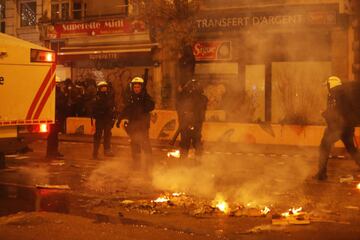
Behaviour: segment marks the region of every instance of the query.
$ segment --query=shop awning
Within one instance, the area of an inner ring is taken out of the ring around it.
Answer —
[[[138,44],[120,45],[98,46],[70,46],[62,47],[60,51],[57,53],[59,56],[80,55],[104,54],[111,53],[133,53],[150,52],[153,46],[158,46],[158,44],[156,43],[148,43],[144,44]]]

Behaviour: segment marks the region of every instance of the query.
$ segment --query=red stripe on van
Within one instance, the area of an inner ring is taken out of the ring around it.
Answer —
[[[56,84],[55,79],[55,75],[48,87],[35,113],[33,119],[38,119],[46,103],[54,88]]]
[[[56,64],[54,63],[53,63],[47,73],[35,96],[31,104],[27,114],[26,117],[26,119],[31,119],[34,112],[36,106],[39,101],[42,94],[43,93],[45,88],[48,84],[55,69]]]

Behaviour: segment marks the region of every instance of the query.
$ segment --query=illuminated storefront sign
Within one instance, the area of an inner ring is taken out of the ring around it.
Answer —
[[[233,31],[240,30],[251,27],[279,27],[283,26],[287,27],[304,26],[332,26],[337,24],[338,20],[337,13],[334,11],[327,11],[310,11],[303,13],[299,13],[295,12],[293,13],[271,12],[239,13],[225,13],[222,15],[211,16],[206,16],[196,19],[196,26],[199,32],[222,31]]]
[[[111,19],[109,20],[102,20],[86,22],[77,22],[61,23],[53,25],[48,26],[47,31],[47,35],[48,39],[71,38],[69,37],[89,36],[104,35],[113,34],[134,34],[144,32],[146,31],[145,22],[137,20],[119,19]]]
[[[196,60],[199,61],[220,60],[227,60],[231,59],[231,42],[229,41],[202,41],[194,44],[193,51]]]

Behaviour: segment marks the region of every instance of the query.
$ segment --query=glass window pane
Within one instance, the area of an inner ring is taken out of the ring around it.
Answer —
[[[79,2],[74,2],[73,7],[73,18],[76,19],[81,19],[81,7],[82,9],[81,5],[83,5]]]
[[[5,22],[4,21],[0,23],[0,32],[5,33]]]
[[[59,4],[52,4],[51,7],[51,18],[52,20],[56,20],[60,19],[60,17]]]
[[[331,62],[274,62],[272,65],[272,104],[271,108],[272,112],[272,120],[274,123],[295,124],[300,124],[304,125],[311,124],[320,124],[324,121],[321,115],[326,106],[327,96],[327,90],[323,83],[331,73]]]
[[[62,3],[61,6],[61,15],[63,20],[65,20],[69,19],[69,3]]]
[[[0,21],[4,19],[5,17],[5,0],[0,0]]]
[[[36,24],[36,3],[35,1],[33,2],[29,2],[21,3],[20,6],[20,16],[21,20],[20,22],[22,27],[25,26],[35,26]]]

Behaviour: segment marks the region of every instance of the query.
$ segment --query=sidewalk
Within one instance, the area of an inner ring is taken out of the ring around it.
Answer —
[[[229,153],[252,153],[273,154],[282,155],[280,154],[295,155],[312,156],[316,155],[318,151],[318,147],[305,146],[283,145],[273,144],[275,145],[255,144],[244,144],[224,142],[204,142],[204,151],[212,153],[216,152]],[[69,142],[76,142],[93,143],[93,136],[91,135],[60,134],[59,137],[60,141]],[[175,146],[170,146],[168,140],[156,140],[150,139],[151,143],[154,148],[167,149],[171,150],[172,149],[178,148],[180,142],[176,141]],[[129,138],[114,136],[112,138],[112,144],[119,145],[129,145]],[[333,153],[340,154],[344,154],[344,149],[340,148],[333,149]]]

